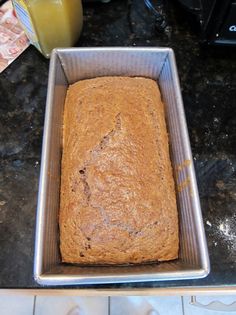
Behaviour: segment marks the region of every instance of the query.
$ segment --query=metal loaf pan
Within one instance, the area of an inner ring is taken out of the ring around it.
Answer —
[[[35,281],[43,285],[68,285],[135,282],[167,280],[177,280],[203,278],[209,273],[209,260],[195,175],[181,95],[174,54],[171,48],[71,48],[67,49],[57,49],[53,51],[50,64],[48,90],[46,109],[38,200],[36,235],[34,270]],[[79,80],[107,75],[130,76],[142,76],[155,79],[159,84],[166,110],[166,117],[170,140],[172,165],[174,170],[176,182],[180,229],[180,247],[179,260],[148,265],[113,266],[80,266],[62,264],[60,260],[58,219],[60,184],[60,167],[62,148],[62,126],[63,108],[68,85]]]

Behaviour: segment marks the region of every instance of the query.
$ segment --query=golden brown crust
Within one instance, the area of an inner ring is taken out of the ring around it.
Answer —
[[[63,149],[61,183],[60,218],[60,248],[63,262],[90,264],[120,264],[170,260],[178,257],[178,221],[174,183],[169,155],[168,139],[164,115],[164,109],[157,84],[154,80],[138,77],[134,78],[126,77],[103,77],[80,81],[70,86],[67,94],[64,115]]]

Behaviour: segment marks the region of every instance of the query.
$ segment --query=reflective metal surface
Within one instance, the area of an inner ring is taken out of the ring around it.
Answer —
[[[205,277],[209,272],[209,260],[195,175],[178,78],[173,50],[167,48],[71,48],[53,50],[50,65],[47,102],[46,109],[38,202],[35,251],[34,276],[37,282],[44,285],[67,285],[134,282],[192,279]],[[146,76],[158,81],[166,108],[166,116],[170,140],[172,165],[175,175],[180,226],[180,252],[178,260],[154,264],[121,266],[80,266],[60,263],[58,220],[61,152],[62,146],[62,122],[64,101],[68,84],[84,79],[106,75]]]

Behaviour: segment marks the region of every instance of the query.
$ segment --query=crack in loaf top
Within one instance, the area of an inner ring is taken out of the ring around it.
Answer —
[[[93,79],[80,81],[70,86],[66,98],[64,117],[62,167],[61,186],[60,225],[61,254],[64,262],[98,264],[109,264],[136,263],[167,260],[178,258],[178,222],[174,184],[169,154],[168,139],[164,115],[164,109],[157,84],[154,80],[138,77],[102,77]]]

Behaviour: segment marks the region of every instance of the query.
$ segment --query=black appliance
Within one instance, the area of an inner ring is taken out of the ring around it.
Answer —
[[[177,0],[180,2],[191,12],[195,15],[201,27],[202,35],[203,40],[210,44],[215,44],[236,45],[236,0]]]

